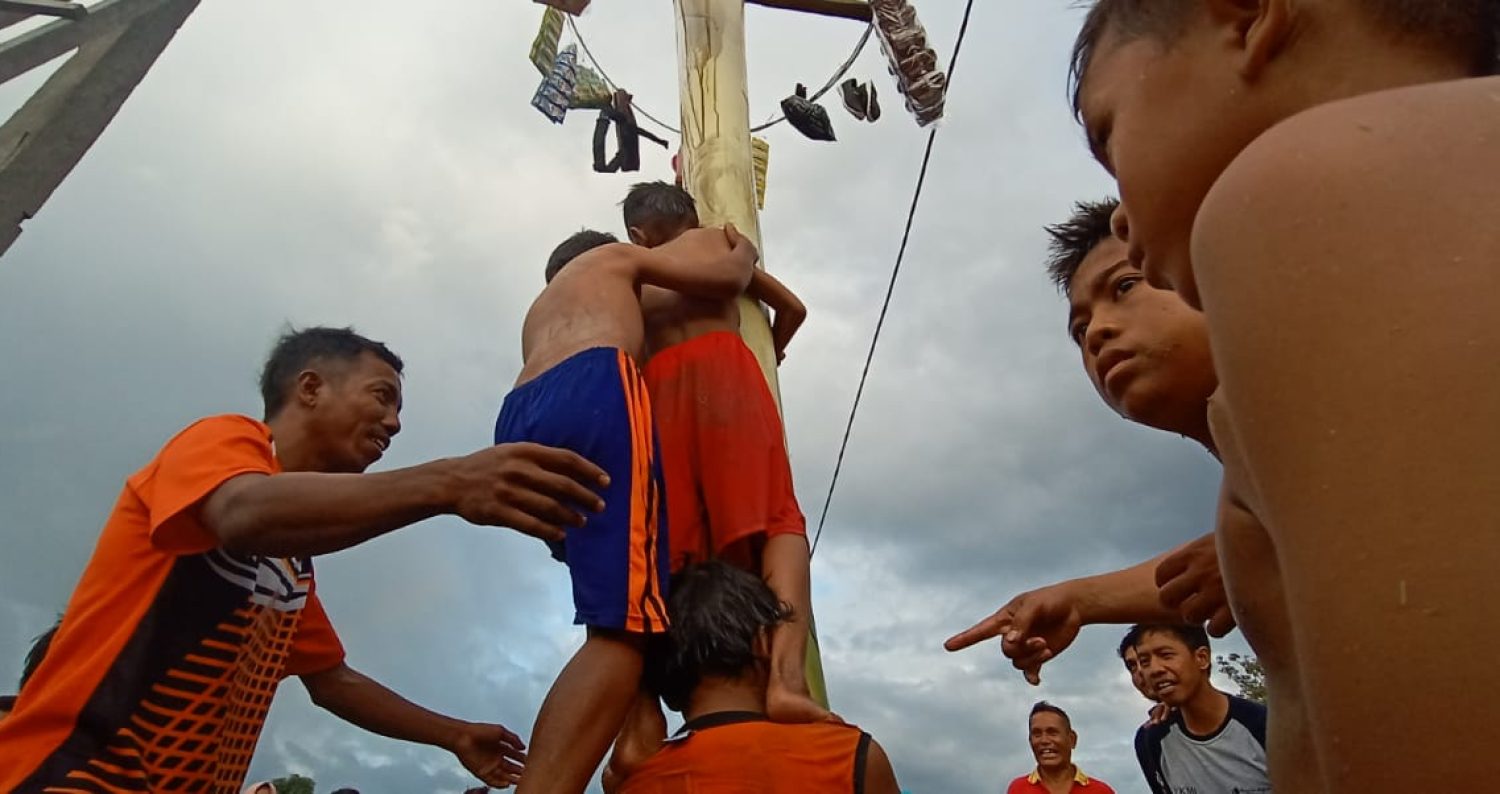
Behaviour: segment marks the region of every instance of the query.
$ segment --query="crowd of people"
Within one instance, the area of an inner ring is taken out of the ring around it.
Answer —
[[[680,791],[899,792],[886,749],[812,698],[802,665],[812,611],[805,522],[795,499],[776,404],[738,332],[742,294],[770,305],[778,360],[806,314],[797,296],[756,267],[756,247],[733,228],[701,228],[692,198],[676,184],[640,184],[624,202],[628,242],[587,230],[558,246],[522,330],[523,368],[498,415],[492,447],[393,471],[366,473],[401,430],[403,361],[389,347],[345,328],[312,327],[285,334],[262,369],[263,417],[220,415],[190,423],[127,481],[60,622],[0,724],[0,791],[240,791],[276,686],[295,674],[321,708],[375,733],[446,749],[487,786],[576,794],[602,769],[606,790],[640,794]],[[1131,624],[1119,654],[1140,693],[1157,704],[1134,744],[1152,792],[1369,792],[1461,788],[1485,777],[1488,756],[1471,742],[1500,701],[1487,676],[1500,541],[1490,524],[1500,383],[1483,364],[1500,343],[1493,320],[1497,137],[1500,1],[1478,0],[1095,0],[1073,47],[1074,106],[1096,159],[1117,181],[1121,199],[1080,203],[1073,217],[1051,228],[1050,275],[1068,299],[1068,330],[1100,398],[1126,419],[1195,439],[1224,464],[1214,531],[1138,565],[1025,592],[946,644],[952,652],[993,639],[1030,682],[1090,624]],[[440,514],[543,539],[571,574],[575,620],[588,636],[549,691],[526,744],[507,727],[456,720],[412,703],[351,667],[318,595],[312,558],[374,540]],[[1040,702],[1028,716],[1035,768],[1009,791],[1111,791],[1071,761],[1079,737],[1063,708]],[[1211,640],[1238,626],[1266,669],[1268,708],[1222,692],[1210,684]],[[668,738],[661,704],[684,715],[684,728]]]

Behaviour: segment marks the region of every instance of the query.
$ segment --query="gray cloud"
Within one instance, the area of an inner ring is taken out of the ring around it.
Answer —
[[[257,411],[254,370],[282,323],[350,323],[393,344],[408,360],[406,429],[383,466],[400,466],[486,444],[497,405],[519,365],[518,328],[554,242],[582,225],[618,227],[618,201],[632,180],[667,176],[666,154],[648,145],[642,175],[597,176],[588,171],[588,114],[555,129],[527,106],[536,76],[524,59],[539,8],[531,3],[474,3],[423,14],[395,1],[311,4],[268,0],[253,4],[203,4],[104,137],[0,264],[0,405],[8,421],[0,429],[0,681],[15,677],[27,642],[64,603],[123,480],[177,428],[201,414]],[[1124,792],[1143,791],[1128,742],[1143,709],[1112,656],[1117,630],[1090,629],[1032,690],[989,648],[949,656],[940,642],[1024,588],[1138,561],[1207,529],[1217,468],[1187,443],[1122,423],[1096,400],[1062,331],[1064,309],[1041,270],[1042,225],[1059,219],[1074,199],[1107,194],[1110,183],[1088,160],[1063,100],[1066,50],[1077,15],[1059,8],[1001,12],[980,3],[958,72],[920,213],[814,569],[819,623],[835,708],[879,737],[912,792],[992,791],[1029,768],[1024,711],[1043,695],[1072,710],[1083,739],[1079,762]],[[499,720],[525,734],[552,678],[581,638],[569,623],[565,572],[527,539],[443,518],[319,561],[320,591],[357,667],[425,705],[471,719]],[[804,510],[816,521],[897,244],[925,135],[903,114],[873,48],[853,71],[881,88],[887,115],[878,125],[859,125],[828,101],[841,142],[816,145],[779,126],[772,133],[766,263],[804,296],[813,313],[781,372],[788,427]],[[446,753],[369,736],[315,709],[292,682],[279,695],[253,767],[260,778],[296,771],[369,792],[460,790],[467,780]],[[669,4],[602,2],[579,22],[606,67],[661,116],[674,118],[675,60]],[[768,116],[795,81],[819,84],[859,35],[848,23],[751,9],[752,116]],[[921,2],[923,16],[946,59],[961,4]]]

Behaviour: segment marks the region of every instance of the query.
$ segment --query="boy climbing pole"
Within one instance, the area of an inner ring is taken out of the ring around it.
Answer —
[[[804,671],[810,604],[809,552],[805,520],[795,496],[779,411],[753,353],[741,339],[739,309],[735,300],[706,300],[663,289],[642,290],[649,359],[643,374],[650,391],[663,450],[663,466],[667,492],[672,571],[715,557],[762,575],[781,599],[793,607],[791,619],[773,634],[773,669],[767,699],[768,716],[783,723],[829,720],[829,712],[810,697]],[[700,225],[693,198],[682,188],[657,181],[634,186],[624,203],[625,222],[632,242],[649,247],[661,246]],[[755,269],[746,293],[773,308],[772,339],[778,362],[806,316],[806,308],[789,289],[760,269]]]

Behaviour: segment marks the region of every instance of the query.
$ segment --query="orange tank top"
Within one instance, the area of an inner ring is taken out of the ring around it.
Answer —
[[[863,792],[864,761],[871,737],[855,726],[828,724],[781,724],[768,721],[764,715],[747,712],[723,712],[691,721],[653,757],[639,766],[621,788],[621,794],[846,794]]]

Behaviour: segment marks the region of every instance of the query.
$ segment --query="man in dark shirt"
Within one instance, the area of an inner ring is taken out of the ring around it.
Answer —
[[[1272,791],[1265,752],[1266,709],[1263,705],[1224,693],[1212,685],[1209,674],[1212,658],[1208,635],[1201,626],[1164,624],[1134,626],[1126,637],[1135,650],[1147,691],[1174,710],[1163,722],[1141,726],[1134,743],[1139,761],[1154,794],[1268,794]]]

